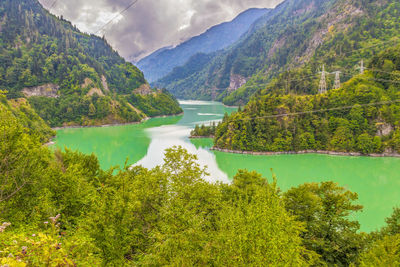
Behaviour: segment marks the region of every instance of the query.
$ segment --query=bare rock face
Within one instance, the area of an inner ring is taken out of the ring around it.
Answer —
[[[381,123],[376,126],[378,126],[378,130],[377,135],[382,137],[383,136],[387,136],[394,130],[392,126],[393,125],[391,125],[387,123]]]
[[[104,94],[100,88],[95,87],[94,81],[89,78],[85,78],[84,83],[80,86],[83,88],[90,88],[89,92],[85,95],[88,96],[94,96],[92,95],[97,94],[99,96],[104,96]]]
[[[135,94],[139,94],[145,96],[152,94],[153,94],[153,90],[151,88],[149,84],[144,84],[142,85],[134,91]]]
[[[22,90],[23,94],[27,97],[39,96],[53,98],[57,98],[59,97],[58,93],[59,89],[59,86],[55,84],[50,83],[48,84],[42,85],[40,86],[25,88]]]
[[[105,91],[108,92],[110,91],[108,85],[106,77],[105,77],[103,74],[101,78],[102,80],[102,84]]]
[[[94,84],[93,80],[89,78],[85,78],[84,82],[85,83],[81,84],[81,88],[86,88],[90,86],[94,86]]]
[[[246,84],[247,80],[246,78],[240,75],[236,74],[232,74],[230,78],[230,87],[229,85],[228,91],[231,92],[235,91],[241,87],[245,84]]]
[[[104,93],[100,90],[102,89],[96,88],[91,88],[90,91],[85,95],[90,96],[94,96],[92,95],[97,94],[99,96],[104,96]]]

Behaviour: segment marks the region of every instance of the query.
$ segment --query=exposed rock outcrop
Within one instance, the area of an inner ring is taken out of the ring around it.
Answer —
[[[108,92],[110,91],[108,85],[106,77],[105,77],[103,74],[101,78],[102,80],[102,84],[105,91]]]
[[[46,84],[39,86],[33,87],[29,87],[25,88],[22,90],[23,94],[27,97],[39,96],[53,98],[57,98],[59,97],[58,93],[59,89],[59,86],[55,84],[49,83],[50,84]]]
[[[153,94],[153,90],[151,88],[149,84],[144,84],[142,85],[138,88],[135,90],[134,91],[135,94],[138,94],[146,96],[152,94]]]
[[[97,94],[99,96],[104,96],[104,93],[100,90],[102,89],[97,88],[93,88],[85,95],[90,96],[94,96],[92,95]]]
[[[85,95],[88,96],[94,96],[92,95],[96,94],[100,96],[104,96],[104,94],[100,88],[95,87],[94,81],[89,78],[86,78],[81,86],[82,88],[86,88],[91,87],[91,88],[87,94]]]
[[[382,137],[383,136],[388,136],[394,129],[391,124],[385,123],[378,123],[377,126],[378,130],[377,135]]]
[[[84,82],[85,83],[81,84],[81,88],[86,88],[92,85],[94,86],[94,84],[93,80],[89,78],[85,78]]]
[[[275,53],[278,50],[283,47],[286,41],[286,38],[284,37],[280,39],[277,39],[272,46],[268,53],[268,57],[272,57]]]
[[[311,58],[315,51],[324,41],[331,31],[346,32],[346,29],[350,28],[352,25],[344,23],[348,18],[359,16],[363,15],[363,11],[356,7],[352,5],[348,5],[344,12],[340,13],[340,15],[336,15],[337,11],[336,10],[332,10],[318,19],[319,23],[325,23],[327,28],[323,28],[315,32],[312,37],[308,42],[307,48],[305,52],[301,55],[296,56],[295,62],[299,63],[295,65],[300,65],[306,62]]]
[[[247,80],[246,78],[240,75],[236,74],[232,74],[230,78],[230,87],[229,85],[228,91],[231,92],[235,91],[241,87],[245,84],[246,84]]]

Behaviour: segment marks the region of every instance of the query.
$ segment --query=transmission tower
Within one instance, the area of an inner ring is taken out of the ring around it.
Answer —
[[[341,86],[340,76],[341,72],[340,71],[336,71],[331,74],[335,74],[335,78],[334,89],[339,89]]]
[[[327,92],[326,75],[327,74],[328,74],[325,70],[325,65],[322,66],[322,71],[320,72],[321,74],[321,78],[319,88],[319,94],[323,94]]]
[[[356,68],[360,70],[360,74],[364,74],[365,69],[366,69],[364,65],[364,61],[362,59],[360,62],[360,66],[356,66],[358,67]]]

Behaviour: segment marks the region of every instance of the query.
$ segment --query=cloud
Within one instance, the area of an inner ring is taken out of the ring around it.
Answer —
[[[187,39],[203,32],[214,25],[231,20],[241,12],[249,8],[272,8],[283,0],[140,0],[128,10],[118,17],[118,14],[134,0],[69,0],[67,1],[57,1],[51,12],[69,20],[84,32],[95,33],[110,20],[116,17],[99,35],[104,34],[111,45],[121,53],[126,59],[137,60],[164,46],[176,45]],[[50,7],[54,1],[46,0],[39,0],[46,9]]]

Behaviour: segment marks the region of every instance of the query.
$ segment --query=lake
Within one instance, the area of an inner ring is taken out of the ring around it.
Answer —
[[[273,174],[278,178],[278,185],[283,190],[308,182],[334,181],[350,190],[359,194],[359,203],[365,206],[363,212],[356,215],[355,219],[360,220],[362,231],[372,231],[384,225],[384,218],[391,216],[393,206],[400,205],[400,195],[397,191],[400,187],[400,158],[380,158],[336,156],[312,154],[296,155],[259,156],[224,153],[210,150],[213,144],[211,139],[189,139],[190,131],[198,124],[208,124],[222,119],[225,112],[230,113],[236,110],[216,102],[198,101],[180,101],[185,113],[181,116],[151,119],[143,123],[130,125],[93,128],[85,128],[63,129],[57,131],[56,146],[61,148],[65,147],[85,153],[93,153],[97,155],[103,170],[118,165],[123,167],[126,161],[128,165],[141,165],[148,168],[154,167],[163,163],[164,150],[173,146],[182,146],[190,152],[198,156],[199,163],[203,166],[207,166],[211,177],[207,177],[210,182],[220,181],[225,182],[231,181],[237,170],[242,169],[255,170],[270,180]]]

